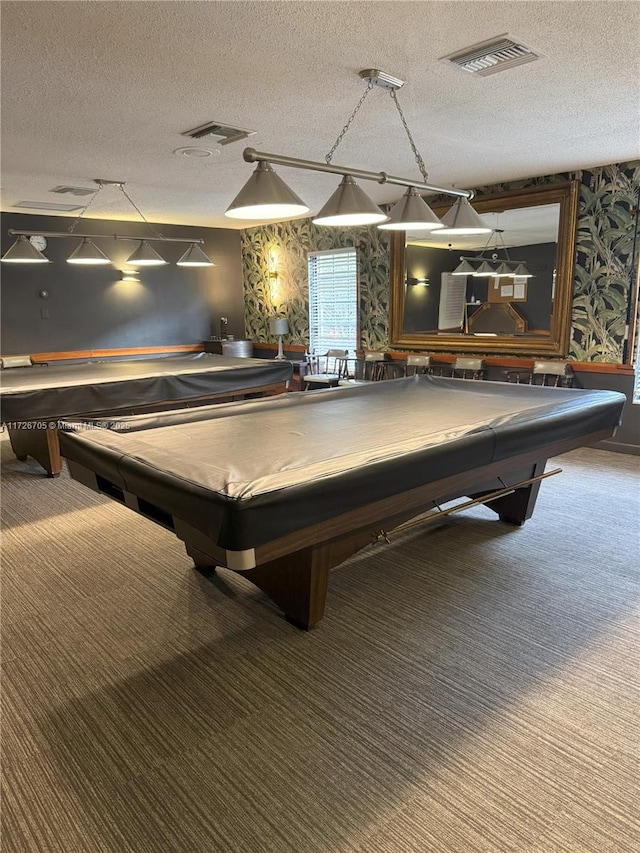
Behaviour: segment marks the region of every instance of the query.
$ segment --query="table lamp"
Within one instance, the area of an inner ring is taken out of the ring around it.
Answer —
[[[282,336],[289,333],[289,328],[287,318],[274,318],[270,320],[270,333],[278,338],[278,354],[274,357],[278,360],[284,360],[285,358],[283,351]]]

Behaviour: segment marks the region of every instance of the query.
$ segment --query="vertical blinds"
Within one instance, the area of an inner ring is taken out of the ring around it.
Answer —
[[[312,352],[323,353],[330,349],[347,349],[351,353],[355,351],[358,345],[358,273],[357,254],[354,248],[311,252],[308,257],[310,348]]]

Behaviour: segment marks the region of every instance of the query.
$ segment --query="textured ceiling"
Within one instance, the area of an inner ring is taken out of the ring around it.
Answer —
[[[75,198],[50,193],[56,185],[90,186],[93,178],[125,181],[132,197],[150,221],[236,228],[247,224],[225,218],[222,213],[254,169],[241,158],[244,145],[305,159],[323,160],[366,86],[356,74],[363,68],[378,68],[408,81],[398,97],[433,184],[468,187],[633,159],[640,157],[639,61],[640,2],[466,2],[366,2],[292,2],[144,1],[18,2],[2,0],[2,210],[10,210],[21,200],[73,202]],[[333,160],[338,164],[420,178],[397,112],[386,91],[374,87]],[[544,55],[539,61],[479,79],[438,61],[442,56],[505,32]],[[216,148],[209,139],[193,142],[180,134],[213,119],[258,131],[250,140],[221,147],[208,159],[192,160],[172,154],[181,145]],[[337,185],[338,177],[277,167],[280,174],[316,212]],[[106,189],[87,215],[118,219],[138,218],[116,189]],[[364,188],[379,202],[396,200],[403,189],[364,181]]]

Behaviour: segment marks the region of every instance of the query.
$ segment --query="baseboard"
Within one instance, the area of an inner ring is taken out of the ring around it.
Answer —
[[[636,445],[623,443],[610,440],[604,440],[591,445],[594,448],[606,450],[614,452],[640,456],[640,446]]]

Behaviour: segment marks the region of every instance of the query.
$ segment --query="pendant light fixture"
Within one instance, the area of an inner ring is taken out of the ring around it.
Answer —
[[[225,215],[231,218],[248,219],[283,219],[307,213],[310,209],[287,185],[273,169],[269,162],[259,162],[251,177],[226,210]]]
[[[19,235],[16,240],[0,260],[6,263],[50,263],[49,259],[30,242],[26,235]]]
[[[458,276],[462,276],[475,275],[476,271],[469,261],[462,257],[460,259],[460,264],[452,271],[451,275]]]
[[[201,248],[195,241],[184,253],[177,262],[177,266],[192,267],[214,266],[213,262],[208,257]]]
[[[387,216],[356,182],[351,176],[345,175],[337,189],[313,220],[314,224],[330,226],[351,226],[375,224],[386,221]]]
[[[68,258],[67,262],[71,264],[84,265],[105,265],[111,263],[110,259],[94,244],[92,238],[84,237],[80,244]]]
[[[66,232],[8,230],[8,234],[18,238],[1,259],[4,263],[49,263],[49,259],[34,245],[36,238],[67,238],[71,236],[81,238],[81,242],[66,261],[71,264],[84,265],[103,265],[113,263],[108,257],[95,243],[94,239],[107,238],[140,242],[137,248],[125,262],[134,266],[160,266],[168,263],[150,244],[154,242],[190,244],[176,264],[185,267],[215,266],[202,249],[204,243],[203,239],[165,237],[150,224],[126,191],[124,182],[95,179],[97,187],[92,197]],[[143,221],[153,231],[153,235],[143,238],[126,235],[103,235],[87,234],[76,232],[76,227],[102,190],[108,186],[114,186],[121,192]],[[43,240],[41,248],[46,248],[46,240]]]
[[[496,228],[492,232],[491,236],[478,256],[461,256],[459,266],[453,271],[452,275],[471,275],[475,277],[492,277],[497,278],[514,277],[533,278],[523,261],[518,261],[511,259],[503,236],[504,230]],[[494,250],[489,258],[483,256],[490,249],[495,236]],[[472,267],[473,262],[480,264],[477,268]],[[504,253],[504,259],[500,258],[499,251]]]
[[[450,209],[442,218],[443,229],[439,231],[439,234],[471,235],[476,234],[491,233],[491,227],[486,224],[477,213],[466,198],[459,198]]]
[[[291,218],[305,213],[310,209],[273,171],[272,164],[276,163],[287,167],[343,175],[343,180],[336,191],[313,219],[314,224],[336,226],[378,224],[379,228],[389,230],[444,230],[441,223],[419,194],[417,190],[454,196],[466,204],[471,212],[466,211],[459,226],[457,214],[449,224],[448,233],[487,233],[491,232],[467,202],[475,194],[471,191],[437,186],[429,183],[424,162],[416,146],[397,98],[397,92],[405,82],[375,68],[359,71],[359,77],[367,82],[367,87],[327,155],[324,163],[257,151],[251,148],[244,149],[243,156],[246,162],[258,163],[258,167],[240,192],[226,210],[225,215],[234,218],[256,219]],[[333,165],[332,160],[335,151],[348,131],[365,99],[375,85],[388,91],[398,112],[423,179],[419,181],[392,176],[386,173]],[[382,184],[405,186],[408,190],[387,216],[356,182],[356,179],[372,180]]]
[[[401,199],[390,209],[388,221],[377,226],[381,229],[392,230],[432,231],[443,228],[443,224],[422,198],[415,187],[409,187]]]
[[[146,239],[143,239],[125,263],[135,266],[158,266],[167,264],[167,262],[149,243]]]

